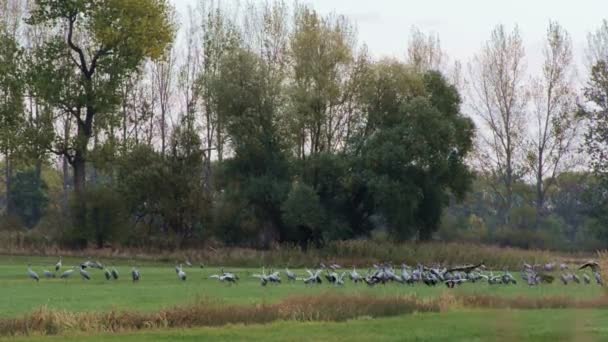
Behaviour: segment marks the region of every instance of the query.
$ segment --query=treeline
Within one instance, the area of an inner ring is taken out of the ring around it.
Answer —
[[[258,247],[287,243],[304,247],[321,246],[330,241],[373,237],[400,240],[460,239],[487,242],[523,243],[496,238],[522,232],[562,234],[562,230],[547,227],[555,220],[555,196],[567,171],[590,164],[575,157],[586,145],[600,190],[605,136],[601,96],[607,87],[601,78],[606,69],[602,58],[595,58],[586,99],[602,107],[582,106],[572,80],[573,66],[570,37],[556,22],[549,25],[544,66],[532,83],[525,80],[524,53],[517,29],[510,33],[499,25],[465,72],[458,62],[451,66],[436,37],[413,29],[406,59],[374,59],[356,39],[356,28],[345,16],[320,14],[308,6],[278,2],[232,8],[205,1],[181,20],[166,0],[34,0],[1,0],[0,85],[0,150],[4,158],[3,229],[28,229],[29,236],[74,247],[114,245],[176,247],[214,243]],[[588,218],[584,227],[600,226],[602,212],[595,204],[575,212]],[[582,240],[577,229],[559,244]],[[575,213],[564,210],[562,219],[569,223]],[[584,241],[590,240],[599,230],[591,229]],[[596,35],[608,35],[607,23]],[[516,213],[530,209],[524,220]]]

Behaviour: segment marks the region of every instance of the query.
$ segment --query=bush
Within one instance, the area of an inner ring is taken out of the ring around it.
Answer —
[[[122,240],[127,229],[127,215],[122,197],[110,187],[103,186],[94,188],[87,189],[84,195],[79,197],[75,196],[71,198],[71,209],[70,211],[73,225],[64,238],[64,240],[74,247],[85,247],[89,242],[93,242],[97,248],[102,248],[107,243],[114,242],[118,242]]]

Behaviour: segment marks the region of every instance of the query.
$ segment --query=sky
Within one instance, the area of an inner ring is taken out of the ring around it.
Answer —
[[[441,40],[441,46],[451,60],[458,60],[465,64],[477,53],[495,25],[501,23],[507,26],[509,30],[518,25],[525,44],[528,70],[530,74],[542,64],[542,43],[550,20],[558,21],[571,35],[578,69],[583,69],[587,33],[598,28],[604,18],[608,18],[608,0],[415,0],[300,0],[324,14],[335,13],[345,15],[357,25],[359,41],[367,44],[370,52],[376,57],[404,57],[410,32],[412,26],[416,26],[424,32],[438,34]],[[202,0],[171,0],[177,8],[179,13],[185,16],[188,5],[194,6]],[[223,3],[229,4],[239,0],[222,0]]]

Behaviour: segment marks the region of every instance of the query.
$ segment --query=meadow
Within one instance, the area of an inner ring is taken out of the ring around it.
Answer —
[[[282,284],[262,287],[252,274],[262,271],[257,268],[228,268],[242,279],[235,285],[228,285],[208,277],[219,272],[219,267],[184,267],[189,279],[183,283],[177,279],[173,263],[154,261],[136,261],[143,277],[139,283],[132,283],[129,272],[134,261],[124,259],[104,261],[109,266],[116,266],[122,276],[116,281],[106,281],[101,270],[90,270],[93,279],[85,281],[76,273],[69,279],[41,279],[39,283],[28,278],[26,272],[28,263],[39,273],[44,269],[51,269],[56,261],[54,257],[20,257],[0,258],[0,337],[22,340],[39,340],[44,335],[60,335],[49,339],[80,340],[84,337],[93,340],[166,340],[193,341],[205,338],[217,340],[237,340],[264,339],[268,341],[321,339],[364,341],[374,337],[380,340],[486,340],[488,335],[495,339],[573,340],[583,336],[592,340],[608,338],[608,329],[603,329],[608,320],[608,299],[603,288],[596,285],[554,284],[530,287],[520,281],[514,286],[491,286],[485,283],[467,284],[452,290],[439,286],[389,284],[372,287],[348,281],[342,288],[327,284],[307,286],[301,282],[289,283],[285,278]],[[64,268],[78,263],[83,258],[66,258]],[[291,270],[304,276],[304,268]],[[228,329],[217,327],[228,324]]]

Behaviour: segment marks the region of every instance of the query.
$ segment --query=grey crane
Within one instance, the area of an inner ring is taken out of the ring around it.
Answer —
[[[74,271],[74,267],[63,272],[60,277],[62,279],[66,279],[70,277],[73,273]]]
[[[140,271],[134,266],[133,268],[132,266],[131,274],[133,282],[138,282],[140,280],[141,276]]]
[[[56,277],[55,273],[52,272],[48,270],[43,270],[43,274],[45,277],[46,278],[54,278]]]
[[[219,274],[215,274],[210,276],[210,278],[214,278],[219,280],[221,282],[227,282],[231,284],[236,284],[239,279],[238,275],[235,274],[230,272],[226,272],[225,273],[223,269],[221,269]]]
[[[37,282],[39,282],[39,278],[38,274],[31,269],[31,265],[28,265],[28,267],[27,272],[29,277]]]
[[[587,262],[579,267],[579,270],[586,269],[584,268],[589,268],[594,272],[598,272],[600,269],[599,263],[596,261],[591,260]]]
[[[344,278],[346,274],[346,272],[342,272],[342,273],[338,275],[335,282],[334,283],[335,286],[344,286]]]
[[[117,280],[119,276],[119,274],[116,268],[113,267],[111,271],[112,278],[115,280]]]
[[[296,274],[291,271],[287,268],[285,269],[285,273],[287,277],[290,282],[298,280]]]
[[[108,279],[108,281],[112,279],[112,276],[110,271],[106,268],[104,270],[104,274],[107,281]]]
[[[180,265],[179,270],[177,274],[179,280],[184,281],[186,281],[187,276],[185,272],[183,270],[182,265]]]
[[[321,275],[322,270],[320,269],[316,270],[314,273],[311,271],[307,269],[306,272],[307,272],[309,276],[303,279],[304,283],[307,284],[322,284]]]
[[[555,267],[555,263],[553,261],[552,263],[548,263],[543,266],[543,267],[546,272],[550,272],[554,271]]]
[[[57,272],[61,269],[62,265],[62,256],[60,256],[59,260],[55,265],[55,272]]]
[[[601,275],[599,271],[595,271],[594,274],[595,280],[596,278],[596,283],[599,285],[603,286],[603,281]]]
[[[588,274],[583,274],[583,280],[585,284],[590,284],[591,282],[591,280]]]
[[[81,267],[79,271],[80,274],[83,279],[83,280],[87,280],[87,281],[91,279],[91,278],[90,274],[86,271],[84,267]]]
[[[357,283],[363,281],[363,277],[357,272],[354,266],[353,265],[353,269],[349,274],[349,278],[355,283]]]

